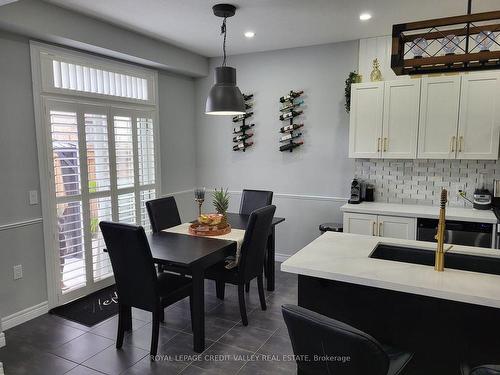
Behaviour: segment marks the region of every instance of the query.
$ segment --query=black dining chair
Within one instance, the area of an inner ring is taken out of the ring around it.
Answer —
[[[146,202],[146,206],[153,233],[158,233],[164,230],[181,224],[181,220],[175,198],[171,196],[151,200]],[[158,265],[157,267],[159,272],[168,271],[184,274],[186,271],[174,265]]]
[[[244,189],[242,192],[242,197],[241,197],[239,213],[242,214],[249,215],[255,210],[272,204],[273,192],[271,191],[260,190]],[[246,292],[249,292],[250,287],[250,283],[247,283],[245,287]],[[264,262],[265,267],[266,262]]]
[[[361,374],[380,375],[398,375],[412,358],[413,354],[400,351],[382,345],[371,336],[351,326],[298,306],[290,305],[283,305],[282,310],[283,316],[288,329],[298,369],[297,374],[304,375],[322,375],[326,374],[345,375],[357,375]]]
[[[481,365],[471,368],[466,364],[462,364],[461,367],[461,375],[500,375],[500,365]]]
[[[248,320],[246,312],[244,285],[257,277],[258,290],[260,302],[262,310],[266,310],[266,306],[263,283],[263,266],[265,255],[266,245],[272,221],[276,208],[275,206],[271,205],[253,211],[250,215],[240,252],[240,257],[238,265],[235,268],[229,269],[224,268],[226,263],[222,262],[206,270],[205,277],[216,281],[217,297],[224,300],[224,292],[226,283],[237,285],[240,312],[243,325],[248,325]]]
[[[175,198],[172,196],[151,200],[146,202],[146,206],[152,229],[155,234],[161,231],[181,224],[181,221]]]
[[[148,241],[143,227],[139,226],[101,221],[99,224],[111,262],[116,284],[119,309],[117,341],[116,348],[122,348],[125,329],[125,320],[130,318],[132,307],[152,312],[152,332],[150,353],[153,359],[157,352],[160,322],[164,322],[164,308],[177,302],[187,297],[192,301],[192,282],[190,278],[173,274],[168,272],[157,274]]]
[[[242,197],[241,197],[239,213],[242,214],[249,215],[255,210],[272,204],[273,195],[273,191],[256,190],[244,189],[242,192]]]

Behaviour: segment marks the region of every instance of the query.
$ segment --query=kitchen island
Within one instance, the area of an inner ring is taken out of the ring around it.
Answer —
[[[448,268],[443,272],[436,272],[432,266],[374,258],[370,257],[379,244],[394,245],[431,251],[435,249],[436,244],[424,242],[341,233],[327,232],[281,264],[282,271],[298,274],[298,302],[301,306],[350,324],[370,334],[383,343],[416,353],[415,362],[420,372],[424,367],[427,373],[456,374],[459,361],[500,363],[500,277],[494,268],[489,274]],[[477,256],[497,265],[500,261],[500,253],[495,249],[455,246],[449,251],[450,257],[453,253]]]

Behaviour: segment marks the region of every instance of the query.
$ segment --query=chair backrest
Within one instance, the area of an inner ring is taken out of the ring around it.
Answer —
[[[255,210],[272,204],[273,192],[271,191],[253,190],[243,189],[242,194],[239,213],[248,215]]]
[[[148,201],[146,202],[146,206],[151,224],[153,232],[157,233],[165,229],[181,224],[181,221],[175,199],[172,195],[168,197],[165,197]]]
[[[294,353],[296,357],[299,373],[309,375],[322,375],[326,374],[345,375],[357,375],[361,374],[380,375],[387,375],[390,361],[380,344],[371,336],[348,325],[298,306],[290,305],[283,305],[282,312],[288,330]],[[306,355],[309,361],[302,360]]]
[[[276,209],[272,204],[258,209],[252,212],[249,219],[241,248],[240,254],[239,267],[241,276],[247,281],[261,274],[262,274],[265,257],[265,252],[268,239],[270,233],[272,220]]]
[[[139,226],[117,223],[101,221],[98,226],[100,226],[113,269],[116,284],[119,303],[126,306],[137,307],[152,312],[159,300],[157,285],[157,275],[148,241],[143,227]]]

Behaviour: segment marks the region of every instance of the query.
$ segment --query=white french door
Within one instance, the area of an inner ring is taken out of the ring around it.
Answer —
[[[109,220],[143,225],[149,231],[149,222],[145,206],[146,201],[155,198],[158,190],[157,179],[155,112],[130,108],[122,108],[111,105],[87,104],[59,99],[44,99],[49,176],[49,212],[43,213],[50,221],[53,238],[53,281],[57,296],[57,304],[62,304],[114,283],[112,268],[107,253],[103,252],[105,245],[98,225],[100,221]]]

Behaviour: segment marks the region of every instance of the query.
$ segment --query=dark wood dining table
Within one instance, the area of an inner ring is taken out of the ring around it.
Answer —
[[[154,262],[174,269],[183,270],[192,277],[193,287],[193,331],[194,351],[200,353],[205,349],[205,339],[204,274],[206,269],[215,264],[224,260],[227,256],[235,254],[238,245],[235,241],[219,239],[212,237],[198,237],[190,235],[167,232],[162,232],[155,234],[150,234],[148,238]],[[275,226],[286,219],[275,217],[272,222],[272,227],[268,238],[267,255],[265,267],[265,273],[267,280],[267,290],[274,290],[275,278]],[[234,229],[246,229],[249,216],[233,213],[228,213],[228,221]]]

